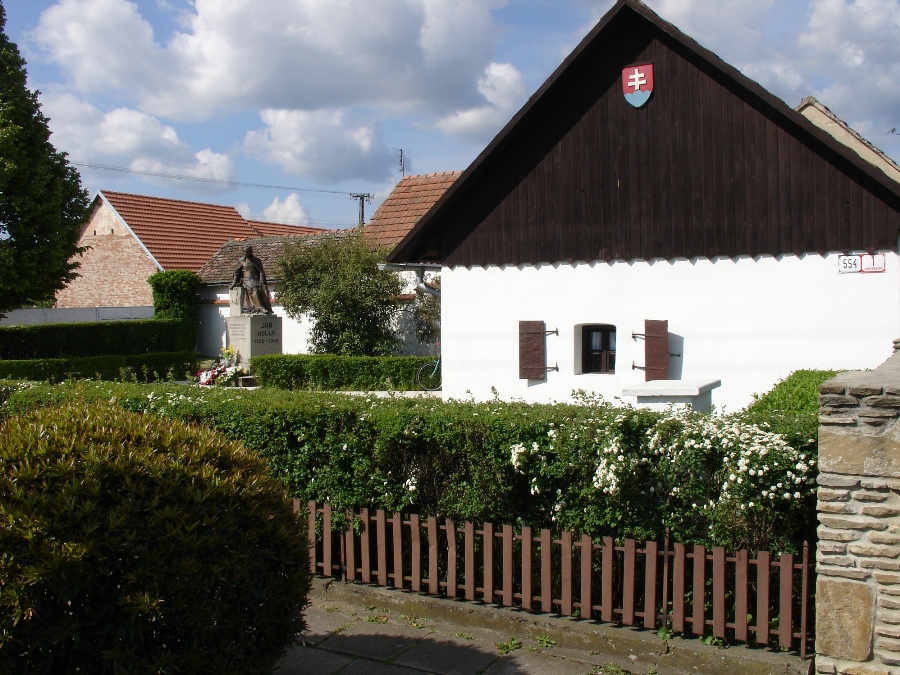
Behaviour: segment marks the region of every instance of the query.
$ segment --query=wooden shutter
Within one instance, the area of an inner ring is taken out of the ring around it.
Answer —
[[[546,326],[544,321],[519,321],[519,378],[542,380],[546,379],[546,359],[545,340]]]
[[[668,372],[668,320],[645,320],[645,381],[662,380],[669,379]]]

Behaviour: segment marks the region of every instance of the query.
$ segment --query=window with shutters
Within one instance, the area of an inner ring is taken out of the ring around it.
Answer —
[[[598,325],[582,325],[582,373],[615,373],[616,348],[616,327],[611,325],[602,324]]]

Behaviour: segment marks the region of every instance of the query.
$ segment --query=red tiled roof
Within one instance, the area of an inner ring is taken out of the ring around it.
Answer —
[[[251,220],[245,221],[263,237],[276,236],[300,236],[317,235],[328,231],[323,228],[319,228],[307,226],[285,224],[265,221]]]
[[[245,239],[260,236],[233,207],[137,195],[102,190],[101,193],[165,270],[185,269],[198,272],[214,253],[229,239]]]
[[[392,248],[396,246],[437,201],[462,173],[460,172],[447,172],[404,177],[380,206],[364,229],[366,236],[372,243],[380,248]]]

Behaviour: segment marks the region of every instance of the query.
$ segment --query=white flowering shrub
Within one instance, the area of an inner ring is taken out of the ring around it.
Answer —
[[[126,409],[212,427],[265,456],[271,474],[284,482],[293,497],[331,502],[336,509],[367,507],[468,520],[568,529],[574,532],[615,538],[660,539],[669,527],[674,541],[798,553],[804,540],[815,537],[816,411],[793,414],[781,399],[775,412],[757,409],[730,416],[697,414],[675,409],[665,413],[614,405],[601,399],[582,396],[575,405],[367,398],[300,392],[81,382],[52,386],[43,384],[11,393],[0,411],[56,404],[73,395],[117,403]]]

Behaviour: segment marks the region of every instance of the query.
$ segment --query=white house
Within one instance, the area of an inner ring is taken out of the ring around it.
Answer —
[[[635,0],[620,0],[389,255],[389,263],[441,262],[442,266],[442,354],[444,397],[519,398],[531,401],[567,400],[575,389],[635,403],[686,401],[735,411],[795,369],[807,368],[869,368],[886,360],[900,331],[900,262],[897,251],[900,216],[900,183]]]

